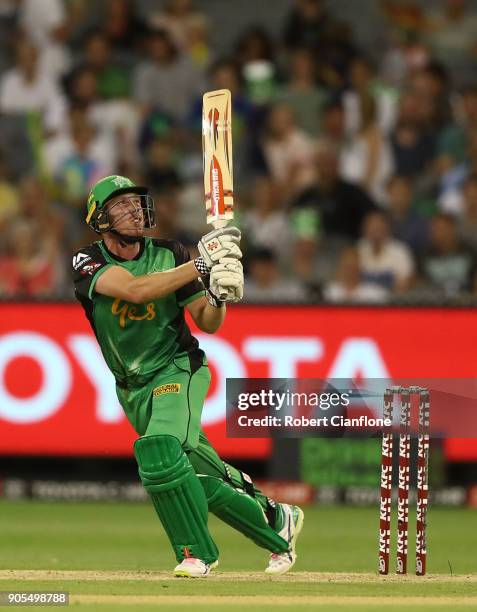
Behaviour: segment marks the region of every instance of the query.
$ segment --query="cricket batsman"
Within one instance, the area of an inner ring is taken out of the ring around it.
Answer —
[[[175,576],[206,577],[218,563],[219,551],[208,530],[209,511],[271,553],[266,573],[273,575],[284,574],[296,561],[295,543],[303,523],[303,512],[299,507],[275,502],[258,490],[248,475],[221,460],[201,430],[201,415],[211,377],[206,357],[185,322],[184,308],[188,309],[198,328],[207,333],[215,333],[224,321],[227,303],[242,299],[243,287],[239,229],[232,227],[215,230],[202,237],[198,245],[200,256],[192,261],[186,249],[176,241],[154,239],[144,236],[144,231],[155,226],[154,202],[147,189],[122,176],[107,176],[94,185],[87,200],[87,222],[101,239],[74,253],[72,264],[75,292],[93,329],[107,364],[115,377],[118,398],[128,419],[139,436],[133,445],[140,477],[168,537],[178,563],[174,570]]]

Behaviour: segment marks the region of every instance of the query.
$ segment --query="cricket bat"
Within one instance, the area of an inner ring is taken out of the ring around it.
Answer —
[[[207,222],[217,229],[226,226],[229,221],[233,219],[233,175],[231,119],[231,94],[229,90],[219,90],[204,93],[203,100],[202,133],[203,153],[204,186]]]
[[[233,185],[232,128],[232,115],[231,94],[228,89],[206,92],[203,96],[202,131],[204,188],[207,223],[212,225],[216,229],[224,227],[233,219],[233,208],[234,204]]]

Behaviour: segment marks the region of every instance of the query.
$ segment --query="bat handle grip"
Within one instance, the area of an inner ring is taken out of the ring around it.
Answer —
[[[220,229],[228,225],[228,220],[220,219],[212,221],[212,226],[216,229]],[[231,289],[227,291],[221,291],[219,295],[219,300],[224,301],[228,296],[232,296],[233,292],[233,289]]]
[[[222,292],[219,294],[219,298],[221,301],[225,301],[226,297],[227,299],[228,292]]]
[[[233,294],[233,290],[231,289],[227,291],[224,291],[226,290],[220,292],[219,297],[220,300],[223,301],[229,296],[230,296]]]

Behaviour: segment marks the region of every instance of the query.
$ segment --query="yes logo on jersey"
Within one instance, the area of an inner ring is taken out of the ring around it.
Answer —
[[[119,324],[121,328],[125,328],[127,319],[134,321],[152,320],[156,317],[155,302],[150,302],[144,305],[132,305],[127,303],[121,304],[121,298],[116,298],[113,303],[111,309],[112,314],[119,317]]]

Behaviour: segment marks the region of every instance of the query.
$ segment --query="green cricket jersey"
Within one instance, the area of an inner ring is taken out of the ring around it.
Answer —
[[[96,242],[76,252],[71,262],[76,296],[82,305],[97,338],[106,362],[120,386],[133,387],[143,385],[159,370],[166,366],[177,354],[190,352],[198,347],[198,342],[191,334],[184,317],[184,306],[205,293],[203,284],[199,279],[162,298],[142,304],[135,304],[102,295],[95,291],[95,284],[100,275],[111,266],[122,266],[136,276],[167,270],[178,266],[190,260],[187,250],[177,241],[142,238],[138,255],[132,260],[126,260],[111,253],[103,241]]]

